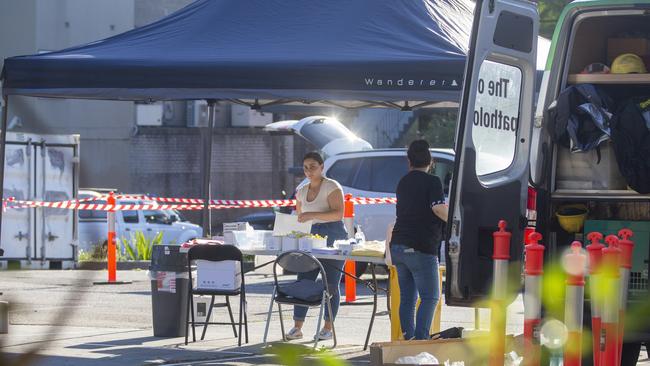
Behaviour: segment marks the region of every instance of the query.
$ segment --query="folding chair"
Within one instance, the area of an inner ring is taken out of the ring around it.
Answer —
[[[273,310],[274,303],[277,303],[283,342],[286,341],[281,306],[284,304],[311,308],[316,307],[320,308],[314,346],[316,348],[319,341],[318,333],[321,327],[322,317],[326,302],[329,314],[329,318],[332,320],[333,344],[332,348],[336,348],[337,342],[336,335],[331,308],[331,295],[326,279],[325,271],[322,265],[314,256],[309,253],[300,251],[288,251],[278,256],[274,262],[273,268],[274,282],[274,288],[268,312],[263,342],[266,346],[269,327]],[[320,280],[313,281],[304,279],[299,281],[298,280],[287,283],[279,283],[278,278],[278,267],[285,271],[297,274],[318,270],[320,274]]]
[[[219,325],[232,325],[233,330],[235,337],[238,337],[238,345],[241,346],[242,330],[242,324],[244,325],[245,333],[245,342],[249,343],[246,304],[246,298],[244,274],[243,261],[243,256],[241,252],[237,247],[230,245],[222,245],[200,244],[192,247],[188,253],[188,262],[189,280],[190,286],[188,286],[188,311],[190,315],[186,324],[185,344],[188,345],[188,330],[190,323],[192,326],[192,334],[193,342],[196,341],[195,327],[194,306],[193,295],[204,295],[211,296],[211,301],[203,328],[201,340],[204,339],[208,324]],[[198,288],[193,285],[191,263],[196,260],[204,260],[214,262],[219,262],[229,260],[237,261],[240,263],[241,277],[241,285],[239,289],[229,290],[208,289]],[[216,322],[209,322],[213,307],[223,307],[227,307],[230,318],[230,323]],[[230,304],[229,296],[240,296],[240,303],[239,322],[235,322]],[[215,305],[215,296],[225,296],[226,302]],[[239,325],[239,334],[236,329],[236,325]]]

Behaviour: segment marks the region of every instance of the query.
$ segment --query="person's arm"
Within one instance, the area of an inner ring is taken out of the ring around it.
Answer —
[[[432,210],[434,214],[442,220],[446,222],[448,221],[448,205],[443,203],[444,204],[437,204],[432,206]]]
[[[296,212],[299,216],[302,212],[301,207],[301,203],[296,197]]]
[[[448,217],[448,205],[445,205],[444,194],[441,181],[438,177],[434,176],[433,183],[431,187],[429,199],[430,200],[433,213],[439,218],[447,223]]]
[[[304,222],[316,219],[326,222],[341,221],[344,213],[343,194],[340,189],[336,189],[327,196],[327,198],[330,210],[326,212],[313,212],[301,213],[299,210],[298,222]]]

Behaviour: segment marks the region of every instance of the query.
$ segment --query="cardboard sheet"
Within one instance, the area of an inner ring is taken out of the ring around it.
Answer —
[[[275,216],[275,221],[273,233],[273,236],[283,236],[288,234],[294,231],[304,233],[311,233],[312,221],[304,223],[299,223],[296,215],[285,214],[277,212]]]

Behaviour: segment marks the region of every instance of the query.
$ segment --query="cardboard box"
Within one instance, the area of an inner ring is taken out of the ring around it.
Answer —
[[[239,262],[230,260],[226,261],[215,262],[203,260],[196,260],[197,274],[197,289],[224,290],[235,290],[241,288],[241,266]]]
[[[463,362],[467,365],[484,365],[488,363],[489,342],[489,338],[485,337],[472,337],[474,338],[435,340],[409,341],[400,341],[377,343],[373,343],[370,347],[370,366],[388,366],[399,365],[395,363],[400,357],[417,355],[422,352],[426,352],[436,357],[440,363],[440,365],[444,365],[445,361],[456,362]],[[511,351],[514,344],[513,337],[509,336],[506,339],[506,352]],[[521,351],[517,353],[521,356]]]
[[[607,61],[609,66],[617,56],[627,53],[633,53],[642,57],[650,54],[650,39],[642,38],[609,38],[607,46]]]

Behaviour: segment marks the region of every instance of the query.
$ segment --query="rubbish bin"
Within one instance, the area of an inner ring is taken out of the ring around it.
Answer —
[[[187,308],[189,277],[187,270],[187,253],[180,253],[180,245],[155,245],[153,247],[150,271],[152,302],[153,333],[154,337],[184,337],[186,333]]]

